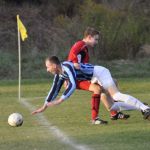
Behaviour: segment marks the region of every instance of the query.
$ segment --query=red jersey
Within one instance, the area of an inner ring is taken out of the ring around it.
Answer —
[[[88,63],[89,61],[89,57],[88,50],[87,46],[84,41],[81,40],[81,41],[76,42],[72,47],[69,53],[68,60],[69,61],[73,62],[74,63],[80,63],[80,62],[84,63]],[[89,90],[89,87],[91,83],[88,81],[77,81],[77,89],[88,90]]]
[[[81,40],[81,41],[76,42],[72,47],[69,54],[68,59],[68,61],[70,61],[74,63],[80,63],[80,62],[84,63],[88,63],[89,61],[89,57],[88,50],[87,46],[84,41]]]

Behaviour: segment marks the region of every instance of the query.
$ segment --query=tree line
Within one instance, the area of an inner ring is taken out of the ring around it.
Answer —
[[[72,44],[77,40],[82,38],[84,29],[88,26],[94,27],[101,32],[102,36],[99,42],[99,44],[94,51],[90,51],[91,58],[98,61],[102,60],[123,59],[135,59],[140,50],[141,46],[150,42],[150,19],[149,0],[117,0],[113,1],[109,0],[38,0],[0,0],[0,40],[0,58],[1,56],[0,65],[0,72],[2,76],[9,75],[12,71],[17,73],[17,36],[16,15],[19,14],[21,19],[28,30],[28,39],[24,42],[22,42],[22,60],[23,70],[27,71],[35,70],[38,74],[38,69],[42,64],[43,58],[49,54],[52,55],[58,55],[62,59],[66,59],[67,55]],[[10,65],[12,65],[10,72],[6,68]]]

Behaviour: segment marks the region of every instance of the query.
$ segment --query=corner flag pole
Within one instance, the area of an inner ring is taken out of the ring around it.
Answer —
[[[18,35],[18,62],[19,66],[18,70],[19,68],[18,77],[18,100],[21,100],[21,46],[20,37],[19,24],[17,20]]]
[[[19,26],[19,22],[17,21],[18,35],[18,62],[19,66],[18,70],[19,68],[18,79],[18,100],[21,100],[21,48],[20,35]],[[18,15],[17,14],[17,16],[18,16]]]
[[[25,27],[19,17],[19,15],[17,15],[17,22],[18,36],[18,55],[19,67],[18,82],[18,99],[21,100],[21,43],[20,39],[22,39],[23,42],[27,37],[28,37],[26,28]]]

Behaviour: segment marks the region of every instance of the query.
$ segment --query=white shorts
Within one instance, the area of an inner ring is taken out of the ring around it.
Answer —
[[[106,89],[111,86],[114,86],[115,84],[113,80],[109,70],[107,68],[100,66],[94,66],[94,70],[92,80],[91,78],[91,83],[97,83],[102,86],[103,86],[104,89]]]

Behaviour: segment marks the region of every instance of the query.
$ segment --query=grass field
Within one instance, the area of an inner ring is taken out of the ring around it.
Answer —
[[[143,120],[141,113],[137,111],[125,112],[131,114],[131,116],[128,120],[112,121],[109,118],[109,114],[101,104],[100,114],[102,118],[109,121],[109,124],[105,126],[95,125],[90,125],[90,93],[82,91],[77,91],[66,101],[62,105],[47,109],[43,114],[52,127],[56,127],[66,135],[78,145],[84,145],[91,150],[142,150],[149,150],[150,140],[150,122],[146,120]],[[53,131],[47,130],[49,129],[48,125],[44,125],[39,119],[38,116],[34,116],[30,115],[31,111],[29,110],[17,100],[17,81],[1,81],[0,84],[0,139],[0,150],[74,150],[74,148],[68,144],[61,142],[57,137],[53,135]],[[43,80],[37,81],[30,80],[26,81],[23,81],[22,92],[22,97],[29,103],[34,107],[38,107],[42,105],[45,97],[46,96],[50,86],[47,80]],[[150,103],[150,78],[146,78],[136,79],[127,78],[125,79],[120,79],[119,81],[120,89],[125,92],[137,97],[145,102]],[[23,126],[17,128],[11,127],[7,124],[8,115],[13,112],[20,112],[24,118],[24,122]]]

